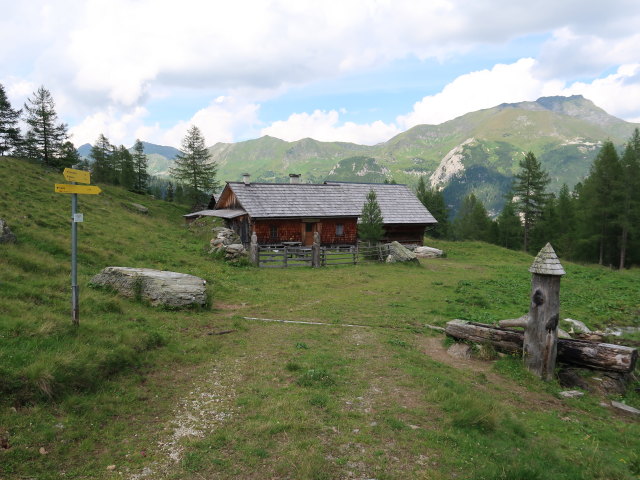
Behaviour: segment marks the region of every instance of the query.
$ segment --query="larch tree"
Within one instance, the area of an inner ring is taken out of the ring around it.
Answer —
[[[13,109],[8,99],[2,84],[0,84],[0,156],[5,156],[18,151],[20,147],[21,141],[20,131],[18,124],[22,111]]]
[[[68,138],[66,124],[59,122],[55,108],[55,103],[49,91],[41,86],[25,104],[25,120],[28,126],[26,138],[26,150],[29,155],[39,160],[46,166],[57,166],[63,145]]]
[[[532,152],[528,152],[519,164],[521,170],[515,175],[512,190],[515,205],[522,218],[523,226],[523,249],[527,252],[529,245],[529,235],[533,227],[543,211],[544,205],[548,197],[546,192],[546,188],[550,181],[548,174],[543,170],[541,165]]]
[[[205,141],[200,130],[196,126],[192,126],[188,131],[181,144],[181,153],[177,155],[174,161],[174,167],[170,169],[170,175],[187,188],[193,209],[199,207],[206,198],[207,193],[217,188],[218,184],[216,180],[217,164],[211,160],[211,155],[208,151],[205,145]]]

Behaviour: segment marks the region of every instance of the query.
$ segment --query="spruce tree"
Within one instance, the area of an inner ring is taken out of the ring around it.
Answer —
[[[550,180],[547,172],[542,169],[541,165],[532,152],[528,152],[523,160],[520,161],[519,165],[521,169],[519,173],[515,175],[512,190],[517,211],[521,214],[523,223],[523,248],[526,252],[529,247],[529,234],[541,214],[548,196],[545,191]]]
[[[452,225],[453,238],[457,240],[476,240],[489,241],[491,237],[491,221],[482,202],[476,198],[474,194],[469,194],[463,201],[456,217]]]
[[[217,188],[218,184],[216,178],[217,167],[216,163],[211,161],[211,155],[208,151],[205,145],[205,141],[200,131],[196,126],[192,126],[188,131],[182,142],[181,149],[181,153],[177,155],[174,161],[174,167],[170,169],[170,174],[179,182],[183,183],[188,188],[190,200],[193,208],[199,208],[206,198],[207,193]]]
[[[571,194],[567,185],[564,183],[560,190],[556,204],[558,220],[557,228],[558,228],[556,239],[553,245],[558,255],[570,259],[575,258],[576,226],[575,198]]]
[[[507,201],[498,217],[497,216],[496,223],[498,232],[497,233],[496,243],[503,247],[515,250],[522,248],[522,241],[523,235],[522,228],[522,224],[514,203],[511,201]]]
[[[71,141],[67,141],[63,143],[61,148],[59,161],[58,161],[60,168],[72,167],[76,166],[77,167],[81,167],[81,159],[79,154],[73,143]]]
[[[33,157],[39,160],[46,166],[59,166],[58,161],[60,157],[63,144],[68,139],[66,123],[58,123],[57,113],[55,111],[55,103],[49,91],[41,86],[25,104],[25,120],[28,126],[26,141],[27,152]]]
[[[6,95],[3,85],[0,83],[0,156],[3,156],[15,153],[19,150],[21,141],[20,130],[18,126],[18,122],[22,111],[13,109]]]
[[[638,225],[640,218],[640,131],[636,128],[631,138],[627,144],[621,160],[621,203],[618,218],[618,224],[621,230],[620,239],[619,269],[624,269],[627,258],[627,253],[629,244],[640,232]]]
[[[174,188],[172,183],[169,183],[167,187],[166,196],[166,201],[169,202],[173,202],[174,200]]]
[[[101,133],[95,144],[91,147],[90,158],[93,159],[92,168],[93,181],[97,182],[112,183],[112,181],[115,176],[115,170],[112,156],[113,154],[113,147],[107,138]]]
[[[371,243],[379,243],[384,234],[383,221],[382,213],[379,205],[377,201],[377,197],[375,192],[372,188],[367,195],[361,214],[360,221],[358,228],[358,235],[361,240]]]
[[[423,177],[420,177],[416,191],[416,196],[438,222],[429,232],[429,235],[435,238],[446,238],[449,233],[449,212],[442,192],[436,189],[431,189],[427,187]]]
[[[612,142],[606,141],[597,155],[591,167],[589,175],[585,180],[580,191],[579,203],[580,207],[581,242],[586,249],[583,253],[590,262],[596,259],[600,265],[611,264],[616,261],[617,254],[619,227],[618,229],[619,214],[622,202],[621,196],[622,168],[618,154]]]
[[[136,178],[134,164],[134,159],[131,153],[121,144],[117,151],[119,171],[118,170],[119,181],[119,185],[129,190],[135,191],[134,187]]]
[[[134,144],[133,151],[134,149],[133,159],[135,175],[134,190],[139,193],[143,193],[148,190],[149,176],[147,169],[148,169],[148,162],[146,154],[144,152],[144,145],[138,138]]]

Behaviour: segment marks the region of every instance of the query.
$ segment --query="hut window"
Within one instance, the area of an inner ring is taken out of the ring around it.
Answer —
[[[270,238],[277,238],[278,236],[278,232],[277,225],[270,225]]]
[[[336,236],[343,236],[344,234],[344,225],[342,224],[336,224]]]

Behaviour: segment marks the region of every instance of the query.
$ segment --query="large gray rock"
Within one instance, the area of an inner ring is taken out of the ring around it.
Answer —
[[[150,302],[154,306],[181,307],[195,305],[203,305],[206,301],[206,281],[199,277],[187,274],[143,268],[136,268],[111,266],[105,268],[91,279],[90,284],[94,286],[103,286],[112,288],[125,296],[134,298],[139,297]]]
[[[5,243],[15,243],[17,240],[16,236],[12,232],[4,219],[0,218],[0,244]]]
[[[389,254],[386,259],[386,263],[410,262],[418,264],[419,262],[415,254],[402,245],[396,241],[392,242],[393,243],[388,244],[389,248]]]
[[[147,215],[149,214],[149,209],[146,207],[140,204],[132,202],[126,202],[128,203],[123,202],[121,205],[125,208],[132,212]]]
[[[247,255],[247,251],[240,242],[240,238],[237,233],[230,229],[222,227],[217,227],[212,230],[215,236],[210,242],[211,249],[209,253],[224,252],[226,260],[234,260]]]
[[[443,251],[432,247],[424,246],[418,246],[413,251],[418,258],[435,258],[442,257],[444,253]]]
[[[562,320],[563,323],[569,326],[570,330],[577,333],[584,333],[586,334],[591,333],[591,330],[581,321],[569,318],[565,318],[567,319]]]

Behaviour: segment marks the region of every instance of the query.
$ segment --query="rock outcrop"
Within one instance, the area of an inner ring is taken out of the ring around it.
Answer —
[[[126,297],[137,298],[148,301],[154,306],[183,307],[194,305],[203,305],[206,301],[206,281],[199,277],[187,274],[143,268],[136,268],[111,266],[105,268],[91,279],[90,285],[108,287],[113,289]]]
[[[395,240],[394,242],[388,244],[389,248],[389,254],[386,259],[386,263],[410,262],[418,264],[419,262],[415,254]]]
[[[8,225],[4,219],[0,218],[0,244],[7,243],[16,243],[17,239],[10,229]]]
[[[441,257],[445,254],[443,251],[432,247],[424,246],[420,246],[413,250],[414,254],[419,258],[434,258]]]
[[[215,236],[210,243],[211,248],[209,253],[224,252],[226,260],[234,260],[243,256],[247,256],[247,252],[246,250],[240,241],[240,237],[237,233],[230,229],[222,227],[217,227],[212,230]]]

